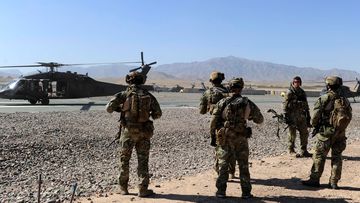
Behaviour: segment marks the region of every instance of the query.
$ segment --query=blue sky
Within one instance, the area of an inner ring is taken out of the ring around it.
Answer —
[[[149,62],[157,60],[159,64],[182,62],[202,61],[214,57],[233,56],[303,67],[313,67],[322,69],[337,68],[360,71],[360,1],[350,0],[339,1],[333,0],[250,0],[246,1],[214,0],[145,0],[141,1],[133,0],[119,1],[101,0],[57,0],[2,0],[0,4],[0,65],[32,64],[37,61],[54,61],[64,63],[111,62],[139,60],[140,51],[144,51],[145,59]]]

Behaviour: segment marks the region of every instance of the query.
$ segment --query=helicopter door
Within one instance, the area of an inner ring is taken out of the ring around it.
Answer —
[[[67,82],[63,81],[57,81],[56,86],[56,96],[60,97],[64,97],[66,94],[67,86]]]

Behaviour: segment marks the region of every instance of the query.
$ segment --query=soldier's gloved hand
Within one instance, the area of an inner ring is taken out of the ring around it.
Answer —
[[[290,125],[291,124],[291,120],[288,114],[289,113],[284,113],[284,120],[287,125]]]
[[[217,146],[216,141],[216,137],[215,130],[213,131],[211,131],[210,135],[211,133],[211,140],[210,145],[214,147],[216,147]]]

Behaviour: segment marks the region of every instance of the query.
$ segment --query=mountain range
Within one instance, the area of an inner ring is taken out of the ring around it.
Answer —
[[[297,75],[301,76],[305,81],[321,81],[326,75],[336,75],[340,76],[345,80],[353,80],[360,75],[358,72],[349,70],[337,69],[324,70],[308,67],[300,67],[246,59],[232,56],[220,57],[198,62],[165,64],[156,66],[154,66],[148,76],[149,77],[159,80],[176,79],[196,81],[207,81],[211,72],[215,70],[225,73],[226,80],[235,77],[242,77],[248,81],[288,81]],[[74,67],[70,69],[58,69],[62,71],[69,70],[83,74],[87,73],[92,77],[98,78],[113,77],[122,77],[126,75],[130,69],[134,68],[134,66],[118,65],[110,64],[112,65],[107,65],[87,67]],[[19,71],[14,70],[12,71],[0,71],[0,76],[19,75]]]

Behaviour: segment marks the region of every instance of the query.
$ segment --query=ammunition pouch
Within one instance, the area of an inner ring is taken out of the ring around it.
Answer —
[[[144,130],[146,133],[151,135],[151,137],[154,133],[154,128],[153,121],[149,120],[150,121],[145,122],[144,126]]]
[[[331,138],[335,135],[335,128],[331,126],[321,126],[320,131],[318,135],[318,139],[322,141],[326,141]]]
[[[218,128],[215,132],[216,136],[216,144],[219,146],[224,146],[226,142],[226,129],[227,128],[223,127],[219,129]]]

